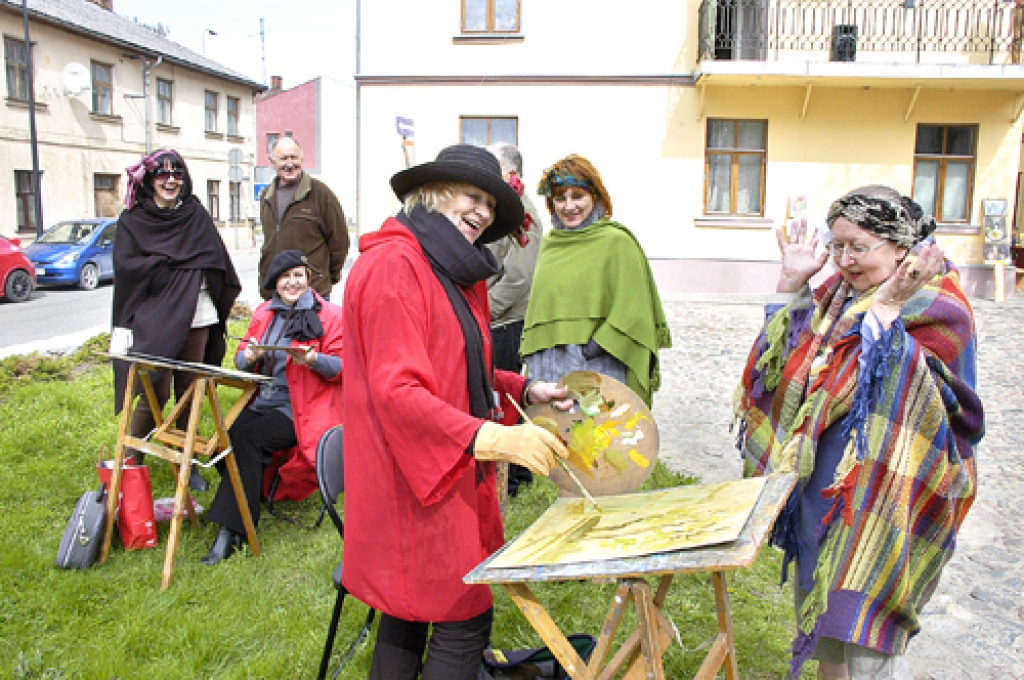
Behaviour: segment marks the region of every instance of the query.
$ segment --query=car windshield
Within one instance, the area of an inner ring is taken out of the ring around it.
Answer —
[[[84,244],[100,225],[94,223],[78,222],[62,222],[52,227],[37,241],[41,243],[62,244]]]

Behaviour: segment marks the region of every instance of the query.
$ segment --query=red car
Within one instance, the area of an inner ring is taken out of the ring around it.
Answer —
[[[0,234],[0,291],[5,299],[12,302],[23,302],[29,300],[36,285],[36,278],[35,269],[31,262],[22,249],[19,239],[8,239]]]

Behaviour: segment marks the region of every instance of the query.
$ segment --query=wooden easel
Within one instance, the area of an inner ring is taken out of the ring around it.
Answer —
[[[165,590],[171,584],[183,515],[187,514],[193,526],[198,524],[188,491],[188,484],[193,458],[199,456],[223,458],[246,531],[248,541],[253,554],[259,556],[261,551],[228,435],[228,429],[248,403],[260,383],[271,381],[270,377],[201,364],[131,354],[127,355],[109,355],[112,359],[128,362],[130,366],[114,455],[114,463],[109,491],[105,534],[99,562],[105,562],[109,553],[126,449],[137,449],[170,462],[176,478],[175,500],[160,588]],[[160,407],[150,374],[164,370],[187,371],[196,373],[196,378],[165,418]],[[129,433],[132,416],[138,403],[135,397],[140,385],[151,411],[156,425],[155,430],[145,438],[134,437]],[[242,390],[242,395],[226,415],[222,409],[216,389],[221,385]],[[211,437],[203,437],[198,432],[204,400],[208,404],[212,413],[215,431]],[[190,404],[191,410],[186,430],[175,428],[176,420]]]
[[[678,574],[710,572],[717,610],[718,632],[696,676],[695,680],[712,680],[724,666],[726,680],[739,680],[727,586],[726,571],[746,568],[752,564],[797,481],[797,474],[770,476],[738,540],[727,544],[631,558],[536,567],[493,568],[488,566],[504,549],[489,558],[464,578],[465,583],[501,584],[573,680],[610,680],[625,668],[625,680],[664,680],[663,656],[675,637],[673,625],[662,611],[674,576]],[[529,584],[542,582],[583,581],[606,584],[609,579],[616,579],[618,586],[589,663],[585,663],[530,589]],[[631,603],[636,612],[637,626],[609,660],[614,638]],[[660,577],[656,593],[646,579],[650,577]]]

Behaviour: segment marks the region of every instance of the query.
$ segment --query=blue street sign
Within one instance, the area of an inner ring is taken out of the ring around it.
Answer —
[[[414,122],[412,119],[396,116],[396,128],[399,135],[403,137],[414,137]]]
[[[269,184],[264,184],[254,183],[254,201],[260,201],[260,196],[262,192]]]

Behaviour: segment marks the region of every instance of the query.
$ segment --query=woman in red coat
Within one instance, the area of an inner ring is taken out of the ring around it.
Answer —
[[[352,595],[382,612],[370,678],[442,680],[475,680],[490,634],[494,603],[488,586],[463,584],[462,577],[503,544],[504,536],[497,496],[494,461],[510,461],[547,475],[556,455],[568,455],[558,438],[533,425],[505,426],[497,424],[501,408],[496,395],[527,403],[566,399],[566,391],[549,382],[529,382],[515,373],[492,370],[486,281],[499,266],[484,244],[508,235],[523,223],[523,207],[517,195],[503,180],[497,159],[483,149],[459,144],[442,150],[436,160],[397,173],[390,184],[406,208],[360,241],[361,254],[347,281],[343,314],[345,382],[346,527],[343,583]]]
[[[254,524],[259,524],[260,494],[264,469],[276,451],[298,446],[299,453],[292,467],[301,471],[291,484],[307,494],[316,488],[315,453],[318,441],[327,429],[341,422],[341,309],[321,297],[310,285],[310,272],[305,255],[299,250],[287,250],[276,255],[270,263],[264,287],[275,291],[274,296],[255,310],[244,342],[240,343],[234,362],[239,369],[260,372],[272,377],[273,383],[261,385],[259,392],[230,428],[229,435]],[[223,478],[206,519],[222,526],[210,551],[201,561],[211,566],[230,555],[243,543],[245,531],[231,484]],[[285,347],[289,349],[263,350],[252,345]],[[223,463],[217,467],[224,474]]]

